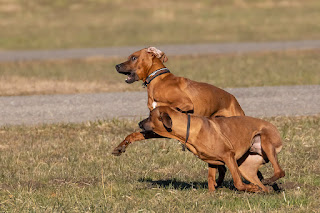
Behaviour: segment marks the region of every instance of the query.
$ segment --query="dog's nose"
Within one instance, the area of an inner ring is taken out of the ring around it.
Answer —
[[[121,68],[121,64],[117,64],[115,67],[117,71]]]
[[[140,121],[139,124],[139,128],[143,130],[144,130],[143,125],[143,121]]]

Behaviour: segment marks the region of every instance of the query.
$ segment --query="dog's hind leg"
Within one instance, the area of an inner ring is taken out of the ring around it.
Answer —
[[[258,170],[261,166],[261,165],[265,163],[263,157],[257,154],[249,154],[247,158],[245,160],[239,167],[240,172],[243,177],[247,180],[254,184],[258,185],[264,192],[268,192],[268,190],[261,182],[258,176]]]
[[[219,176],[216,182],[217,186],[221,186],[225,176],[226,171],[226,167],[223,165],[219,166],[218,167]]]
[[[261,172],[258,170],[257,175],[260,181],[262,181],[264,178]]]
[[[263,153],[268,159],[272,165],[274,170],[274,175],[270,178],[264,179],[263,178],[262,183],[266,184],[270,184],[281,178],[285,176],[285,173],[280,166],[278,162],[277,155],[277,153],[281,150],[282,144],[279,132],[277,130],[269,129],[263,129],[261,133],[261,145]]]
[[[146,131],[148,132],[136,132],[132,133],[125,138],[124,141],[119,144],[112,152],[112,154],[116,156],[120,156],[123,152],[124,153],[128,145],[136,141],[139,141],[152,138],[164,138],[164,137],[157,134],[151,131]]]
[[[234,182],[235,187],[240,191],[257,192],[261,191],[261,188],[260,190],[259,186],[252,184],[245,184],[241,179],[241,173],[236,162],[234,153],[232,153],[230,152],[223,160],[230,171]]]

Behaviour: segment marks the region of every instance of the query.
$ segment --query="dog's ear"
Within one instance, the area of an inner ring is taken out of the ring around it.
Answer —
[[[170,116],[169,117],[168,113],[164,112],[160,112],[160,115],[159,120],[162,121],[163,125],[167,128],[165,129],[171,129],[172,127],[172,120]]]
[[[155,47],[148,47],[147,50],[147,52],[152,54],[154,56],[160,59],[162,62],[163,63],[167,61],[168,61],[168,59],[166,55],[160,50]]]
[[[163,53],[163,54],[160,58],[160,59],[162,62],[163,63],[167,62],[168,60],[167,56]]]

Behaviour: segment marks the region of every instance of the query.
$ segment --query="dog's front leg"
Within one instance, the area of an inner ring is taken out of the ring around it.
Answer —
[[[112,154],[116,156],[120,156],[121,154],[125,152],[126,148],[129,144],[134,142],[136,141],[140,141],[145,139],[156,138],[163,138],[163,136],[161,136],[151,131],[147,131],[145,132],[136,132],[132,133],[125,138],[124,141],[119,144],[112,152]]]
[[[217,166],[209,164],[208,165],[208,187],[210,192],[214,192],[215,191],[216,183],[216,179],[215,181],[216,176]]]
[[[222,165],[217,166],[219,165],[208,164],[208,187],[211,192],[215,191],[215,187],[221,186],[222,183],[224,179],[226,171],[226,167]],[[219,176],[216,182],[216,172],[218,168],[219,174]]]

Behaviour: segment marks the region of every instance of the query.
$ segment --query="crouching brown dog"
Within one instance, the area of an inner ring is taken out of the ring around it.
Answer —
[[[148,47],[131,54],[128,58],[128,60],[120,64],[116,65],[116,69],[119,73],[127,76],[126,83],[132,83],[136,81],[142,80],[145,87],[147,87],[148,97],[148,107],[150,111],[158,106],[170,106],[182,112],[186,112],[201,116],[210,117],[221,116],[225,117],[236,116],[242,116],[245,114],[234,96],[227,92],[210,84],[197,82],[182,77],[178,77],[174,75],[162,64],[168,60],[168,59],[164,53],[155,47]],[[156,138],[160,136],[151,131],[145,131],[143,132],[135,132],[129,135],[113,150],[112,154],[118,156],[125,152],[127,146],[133,142],[151,138]]]
[[[150,112],[150,116],[139,123],[140,128],[146,131],[152,131],[164,137],[176,139],[185,144],[188,149],[199,158],[211,165],[221,166],[225,164],[229,169],[233,178],[235,187],[240,191],[257,192],[261,191],[268,192],[267,188],[260,180],[257,174],[259,168],[265,163],[270,161],[274,169],[274,173],[272,177],[262,181],[266,184],[271,184],[280,178],[285,176],[285,172],[281,168],[277,159],[277,153],[279,153],[282,147],[282,142],[278,131],[275,126],[268,122],[263,120],[245,116],[229,117],[218,117],[209,119],[204,117],[184,114],[176,110],[169,107],[158,107]],[[215,191],[215,173],[211,173],[209,168],[208,179],[208,187],[210,191]],[[251,183],[252,184],[246,184],[242,182],[241,175]]]

